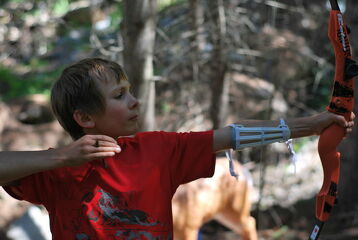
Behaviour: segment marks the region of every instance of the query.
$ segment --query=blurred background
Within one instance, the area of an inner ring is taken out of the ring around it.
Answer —
[[[70,143],[71,139],[56,122],[49,106],[49,94],[52,83],[57,79],[65,66],[86,57],[103,57],[123,64],[130,78],[134,94],[141,100],[142,130],[193,131],[206,130],[226,125],[240,119],[271,119],[307,116],[324,110],[329,101],[335,68],[333,49],[327,37],[329,3],[325,0],[98,0],[0,0],[0,150],[35,150],[61,146]],[[293,141],[297,156],[297,164],[290,163],[288,151],[284,144],[276,144],[263,148],[246,149],[235,156],[253,175],[254,187],[252,215],[256,218],[260,239],[306,239],[314,221],[315,195],[322,185],[322,170],[317,151],[317,136]],[[335,207],[322,235],[322,239],[358,239],[358,190],[354,184],[358,182],[355,139],[358,139],[358,131],[354,132],[341,143],[341,178],[339,188],[339,204]],[[46,211],[41,207],[13,200],[1,188],[0,195],[0,240],[50,239]],[[351,29],[350,39],[354,56],[358,56],[358,0],[340,0],[339,4]],[[203,239],[237,239],[233,232],[212,220],[202,228]]]

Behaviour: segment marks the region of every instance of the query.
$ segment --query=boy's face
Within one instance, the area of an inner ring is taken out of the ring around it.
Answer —
[[[138,130],[139,106],[138,101],[129,91],[130,85],[127,80],[122,80],[118,83],[114,80],[107,83],[100,83],[104,96],[106,103],[105,111],[103,113],[92,115],[93,120],[95,124],[94,128],[90,130],[92,134],[101,134],[110,136],[116,139],[120,136],[127,136],[135,134]]]

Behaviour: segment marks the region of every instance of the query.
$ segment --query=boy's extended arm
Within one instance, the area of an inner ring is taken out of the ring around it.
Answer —
[[[7,185],[11,182],[20,178],[24,177],[33,173],[56,168],[62,166],[61,161],[57,158],[56,149],[41,151],[8,151],[0,152],[0,185]]]
[[[52,169],[68,166],[76,166],[92,160],[113,156],[116,153],[120,152],[121,150],[114,139],[110,137],[102,135],[86,135],[76,141],[64,147],[41,151],[8,151],[0,152],[0,185],[3,186],[8,185],[14,181],[23,177],[39,172]]]
[[[344,117],[339,115],[328,112],[324,112],[322,113],[308,117],[297,118],[285,120],[286,123],[290,129],[291,134],[290,138],[296,138],[314,135],[319,135],[322,131],[324,129],[333,123],[336,123],[346,128],[347,133],[351,132],[354,124],[353,120],[355,116],[352,112],[351,121],[347,122]],[[213,150],[215,152],[227,149],[232,148],[231,133],[231,127],[226,127],[215,130],[214,129]],[[279,120],[244,120],[237,123],[246,127],[277,127],[279,124]]]

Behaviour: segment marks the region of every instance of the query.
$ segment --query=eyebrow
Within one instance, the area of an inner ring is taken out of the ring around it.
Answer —
[[[131,85],[129,83],[121,86],[118,86],[111,91],[112,94],[119,92],[117,91],[122,91],[124,89],[130,89]]]

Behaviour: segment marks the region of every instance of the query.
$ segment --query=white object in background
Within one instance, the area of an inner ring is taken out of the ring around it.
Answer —
[[[36,206],[31,206],[25,214],[11,224],[8,232],[7,233],[7,237],[14,240],[51,240],[52,238],[50,230],[49,222],[49,218],[47,214],[38,207]]]

